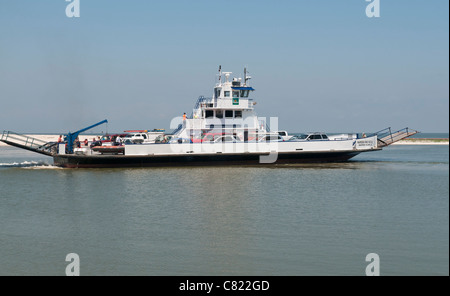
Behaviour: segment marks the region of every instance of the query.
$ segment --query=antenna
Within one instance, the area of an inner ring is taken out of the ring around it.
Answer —
[[[221,65],[219,65],[219,84],[221,84]]]
[[[247,81],[251,79],[251,76],[247,76],[247,70],[245,66],[244,68],[244,83],[245,87],[247,85]]]
[[[246,87],[247,77],[247,70],[245,66],[244,68],[244,84]]]

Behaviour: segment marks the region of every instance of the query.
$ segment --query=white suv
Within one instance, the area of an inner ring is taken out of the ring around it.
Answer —
[[[133,134],[128,134],[124,139],[124,143],[130,143],[130,142],[134,144],[141,144],[148,141],[148,135],[145,133],[131,133]]]

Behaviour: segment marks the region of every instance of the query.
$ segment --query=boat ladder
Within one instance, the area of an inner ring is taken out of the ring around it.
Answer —
[[[57,146],[57,142],[47,142],[25,135],[9,131],[3,131],[0,141],[12,146],[31,151],[35,152],[49,156],[56,154]]]

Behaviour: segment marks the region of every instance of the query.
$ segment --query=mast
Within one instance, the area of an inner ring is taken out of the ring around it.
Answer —
[[[244,86],[247,86],[247,81],[251,79],[251,76],[247,76],[247,70],[245,66],[244,69]]]
[[[245,66],[244,68],[244,86],[246,86],[247,78],[247,71]]]

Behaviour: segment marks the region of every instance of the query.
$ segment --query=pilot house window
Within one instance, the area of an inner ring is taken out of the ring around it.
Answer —
[[[239,97],[239,91],[233,91],[233,97]]]
[[[225,113],[225,117],[228,118],[233,118],[233,110],[226,110]]]
[[[226,97],[230,97],[230,91],[224,91],[224,96]]]
[[[241,90],[240,92],[240,96],[243,98],[245,98],[249,96],[249,90]]]

